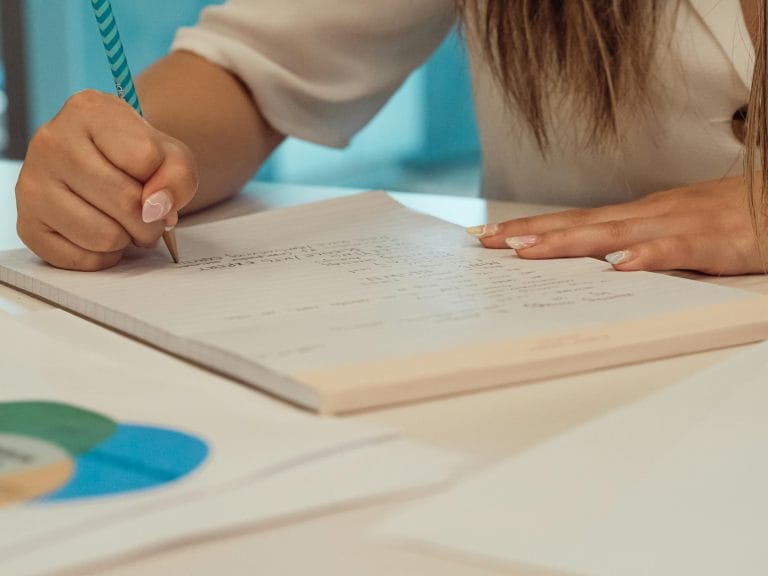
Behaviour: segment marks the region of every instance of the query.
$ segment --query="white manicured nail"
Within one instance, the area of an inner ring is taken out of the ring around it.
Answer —
[[[172,207],[172,201],[170,196],[166,191],[161,190],[148,198],[143,205],[142,214],[142,218],[145,223],[150,223],[155,222],[165,217],[170,211]]]
[[[613,265],[617,265],[627,261],[631,258],[632,254],[626,250],[621,250],[609,254],[604,257],[606,261]]]
[[[479,239],[484,238],[495,235],[499,232],[500,228],[499,224],[488,224],[484,225],[471,227],[466,229],[467,233]]]
[[[175,229],[179,221],[178,212],[173,212],[166,216],[165,222],[166,226],[164,231],[169,232]]]
[[[518,250],[530,247],[534,245],[538,242],[538,237],[534,235],[528,235],[524,236],[520,236],[507,238],[505,241],[508,246],[513,249]]]

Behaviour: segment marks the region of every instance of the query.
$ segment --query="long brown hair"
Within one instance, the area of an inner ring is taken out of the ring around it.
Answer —
[[[510,104],[522,115],[545,154],[548,143],[548,120],[552,106],[551,95],[561,93],[560,89],[571,96],[573,106],[587,122],[587,138],[590,143],[597,144],[621,137],[621,112],[635,107],[647,98],[651,70],[658,44],[663,11],[669,8],[668,0],[456,0],[465,26],[473,28],[478,42]],[[768,57],[766,0],[760,0],[758,11],[759,30],[756,46],[756,62],[747,116],[745,169],[756,226],[768,207],[768,172],[762,168],[768,168],[768,124],[766,88]]]
[[[766,267],[766,255],[763,241],[767,232],[765,228],[768,217],[768,97],[766,83],[768,79],[768,20],[768,1],[760,0],[758,8],[758,29],[755,49],[756,57],[748,108],[745,143],[746,147],[745,158],[745,175],[749,192],[749,204],[758,238],[758,245],[764,268]]]

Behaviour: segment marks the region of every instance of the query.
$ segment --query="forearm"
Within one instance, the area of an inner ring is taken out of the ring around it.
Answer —
[[[233,195],[250,179],[264,161],[283,139],[262,117],[246,89],[238,79],[225,70],[189,52],[174,52],[153,65],[137,79],[137,88],[146,119],[157,129],[185,143],[191,150],[197,161],[200,181],[199,192],[184,210],[189,212],[203,208]]]

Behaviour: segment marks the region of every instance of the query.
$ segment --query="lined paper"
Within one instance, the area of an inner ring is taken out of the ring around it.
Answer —
[[[258,385],[267,381],[271,391],[310,406],[320,402],[322,391],[298,384],[293,376],[335,367],[411,358],[444,351],[637,320],[750,298],[746,292],[649,273],[617,273],[606,263],[589,259],[530,261],[518,259],[511,250],[486,250],[457,226],[405,208],[382,192],[366,194],[180,229],[177,234],[182,251],[181,264],[174,267],[160,249],[149,256],[132,251],[117,268],[94,275],[47,268],[23,251],[4,254],[0,262],[0,279],[159,346]]]

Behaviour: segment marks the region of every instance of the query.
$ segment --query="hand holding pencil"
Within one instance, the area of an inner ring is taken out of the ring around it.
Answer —
[[[110,66],[118,96],[132,106],[139,115],[143,114],[133,82],[132,76],[112,8],[110,0],[91,0],[98,27]],[[165,218],[172,208],[172,202],[167,193],[161,191],[148,198],[143,206],[142,215],[144,221],[149,223],[161,218]],[[178,263],[178,247],[173,229],[176,224],[172,219],[166,227],[163,238],[174,262]]]
[[[56,117],[40,129],[31,140],[16,190],[18,213],[17,231],[28,247],[51,265],[69,269],[91,271],[107,268],[119,262],[126,247],[132,244],[141,247],[152,247],[178,222],[178,211],[194,197],[198,184],[197,167],[193,155],[184,143],[153,128],[140,114],[132,82],[126,83],[123,74],[127,68],[123,55],[124,70],[120,70],[121,62],[116,61],[122,98],[94,91],[85,91],[71,97]],[[94,5],[104,6],[107,0],[93,0]],[[107,22],[107,40],[112,32]],[[111,60],[117,52],[107,53]]]

